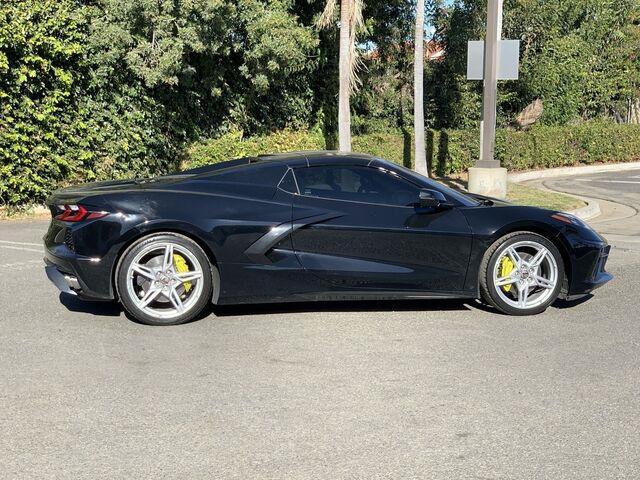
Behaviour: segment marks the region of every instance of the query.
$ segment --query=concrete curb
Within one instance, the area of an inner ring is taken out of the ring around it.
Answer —
[[[573,175],[581,175],[606,172],[610,172],[640,169],[640,162],[630,162],[626,163],[622,163],[582,166],[570,167],[563,167],[544,170],[510,173],[508,176],[508,181],[517,183],[534,180],[539,180],[547,178],[552,178]]]
[[[590,220],[595,218],[601,215],[601,211],[599,202],[597,200],[584,197],[575,197],[581,199],[587,203],[587,205],[581,208],[572,211],[566,212],[583,220]],[[560,192],[566,195],[570,195],[564,192]]]
[[[640,162],[622,163],[569,167],[563,167],[544,170],[512,173],[508,175],[508,181],[515,183],[522,183],[526,182],[537,183],[537,187],[544,190],[558,193],[582,200],[588,204],[586,206],[569,212],[567,212],[583,220],[589,220],[598,217],[601,213],[600,204],[598,200],[593,198],[576,195],[561,191],[554,190],[549,188],[540,181],[540,180],[565,176],[569,176],[640,169]]]
[[[535,186],[542,190],[564,195],[584,201],[587,205],[577,209],[566,212],[579,218],[586,221],[597,217],[601,214],[601,210],[599,201],[593,198],[576,195],[552,189],[543,184],[540,184]]]
[[[520,182],[516,181],[512,183],[522,183],[527,184],[540,190],[555,193],[557,193],[578,199],[586,203],[585,206],[577,209],[565,212],[586,221],[598,217],[601,213],[599,200],[588,197],[573,194],[562,191],[555,190],[546,186],[546,185],[540,178],[533,181],[524,181]]]

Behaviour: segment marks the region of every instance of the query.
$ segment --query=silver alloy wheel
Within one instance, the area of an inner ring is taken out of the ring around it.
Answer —
[[[141,311],[155,318],[162,319],[171,319],[182,315],[192,309],[202,295],[203,287],[203,268],[195,255],[186,248],[176,243],[163,241],[152,243],[138,253],[130,264],[127,273],[127,289],[129,296]],[[176,271],[174,254],[180,255],[186,261],[189,271],[183,272]]]
[[[554,255],[543,245],[534,241],[520,241],[504,248],[500,253],[494,267],[493,276],[494,288],[502,300],[512,307],[522,310],[534,308],[544,304],[553,294],[558,282],[558,266]],[[515,268],[506,276],[501,276],[501,262],[505,256],[511,261]],[[504,287],[511,285],[510,291],[506,292]]]

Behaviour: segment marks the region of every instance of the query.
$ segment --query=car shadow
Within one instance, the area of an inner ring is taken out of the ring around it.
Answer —
[[[252,316],[275,314],[325,312],[384,312],[465,311],[478,310],[496,314],[500,312],[476,300],[464,299],[434,299],[430,300],[391,300],[357,301],[292,302],[257,304],[229,305],[211,305],[203,311],[188,323],[193,323],[213,315],[217,317]],[[59,298],[61,304],[70,311],[99,316],[109,316],[116,317],[124,313],[125,317],[135,323],[140,323],[123,309],[119,303],[112,301],[95,301],[85,300],[69,294],[60,293]]]
[[[562,299],[558,299],[551,305],[555,308],[560,309],[565,309],[574,307],[582,304],[588,301],[594,297],[594,294],[588,294],[581,297],[574,299],[568,300]]]
[[[365,301],[305,302],[255,304],[237,305],[212,305],[210,312],[219,317],[251,315],[321,312],[391,312],[398,311],[402,312],[439,311],[467,311],[477,308],[484,308],[481,304],[472,300],[450,300],[387,300]]]
[[[60,303],[72,312],[84,313],[99,316],[120,316],[123,310],[119,303],[112,301],[92,301],[80,299],[76,296],[65,293],[60,293],[59,298]]]

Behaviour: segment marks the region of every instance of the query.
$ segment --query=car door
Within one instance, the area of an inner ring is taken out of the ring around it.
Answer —
[[[336,287],[378,289],[393,291],[453,292],[463,289],[471,247],[471,232],[464,216],[455,208],[439,209],[421,208],[416,204],[421,187],[391,171],[362,165],[340,165],[304,166],[294,170],[299,192],[294,198],[293,213],[292,246],[302,266],[329,285]]]

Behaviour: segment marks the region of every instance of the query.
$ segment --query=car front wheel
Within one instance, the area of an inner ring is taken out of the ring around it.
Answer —
[[[118,268],[116,283],[120,300],[127,312],[140,322],[151,325],[176,325],[190,321],[200,314],[212,298],[212,268],[206,255],[198,245],[187,237],[171,233],[164,233],[149,236],[132,245],[125,253]]]
[[[564,276],[564,267],[561,254],[553,243],[543,236],[528,232],[517,232],[505,236],[494,243],[487,251],[481,266],[480,277],[481,294],[486,302],[505,313],[513,315],[532,315],[542,312],[557,299],[561,289]]]

